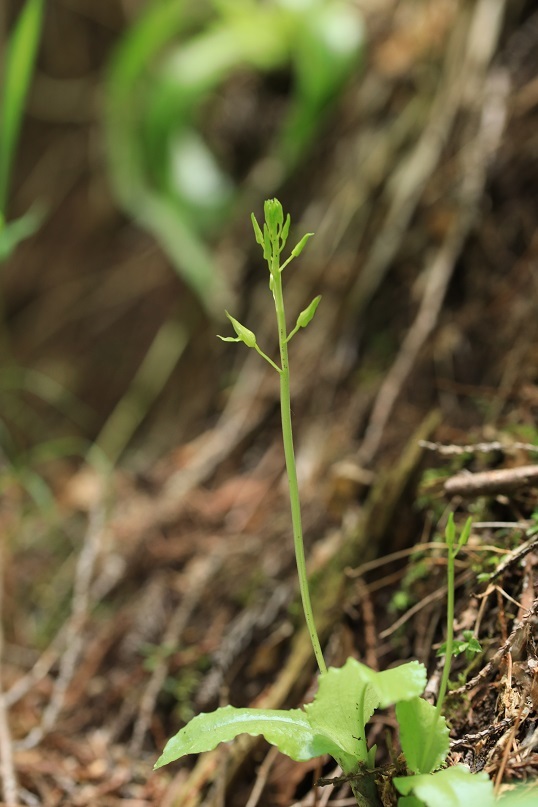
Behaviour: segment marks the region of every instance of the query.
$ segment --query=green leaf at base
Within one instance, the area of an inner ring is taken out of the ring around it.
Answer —
[[[423,664],[417,661],[411,661],[388,670],[377,672],[361,664],[361,674],[364,678],[374,689],[379,700],[378,707],[385,708],[400,701],[405,701],[419,696],[423,692],[426,685],[427,677],[426,670]]]
[[[278,747],[280,751],[296,761],[303,761],[336,751],[329,739],[315,734],[304,712],[300,709],[286,710],[267,710],[227,706],[210,713],[202,713],[193,719],[172,738],[168,741],[162,754],[155,765],[155,769],[161,767],[185,755],[213,750],[220,743],[230,741],[240,734],[263,735],[268,742]]]
[[[319,688],[313,703],[305,705],[306,715],[314,731],[331,739],[338,750],[332,754],[346,775],[357,770],[358,763],[364,765],[368,763],[365,733],[365,726],[378,706],[378,698],[361,673],[364,665],[349,657],[343,667],[337,668],[332,667],[319,677]]]
[[[194,718],[169,741],[156,764],[156,769],[187,754],[213,750],[219,743],[231,740],[240,734],[263,735],[268,742],[295,761],[305,761],[328,753],[339,763],[346,774],[357,772],[360,767],[373,767],[373,752],[369,752],[366,745],[365,726],[377,707],[384,707],[402,700],[414,698],[423,691],[426,680],[425,667],[415,661],[387,671],[377,673],[350,657],[342,668],[332,668],[320,675],[319,688],[313,703],[306,705],[304,709],[282,710],[265,710],[227,706],[208,714],[203,713]]]
[[[318,692],[313,703],[305,706],[306,714],[315,732],[330,738],[340,751],[332,754],[347,774],[357,769],[357,762],[367,766],[370,761],[365,742],[365,726],[378,706],[384,708],[403,699],[414,698],[423,691],[426,683],[426,671],[424,666],[415,661],[387,671],[376,672],[350,657],[342,668],[331,668],[324,674],[320,675]]]
[[[495,802],[493,785],[486,773],[482,771],[473,775],[465,765],[457,765],[432,774],[427,774],[405,777],[396,777],[393,782],[398,791],[406,797],[412,792],[423,801],[426,807],[467,807],[474,804],[480,807],[493,807]]]
[[[400,743],[409,769],[414,773],[427,774],[440,767],[446,758],[449,750],[449,729],[443,716],[437,714],[436,708],[423,699],[418,697],[407,701],[396,704],[396,714],[400,728]]]

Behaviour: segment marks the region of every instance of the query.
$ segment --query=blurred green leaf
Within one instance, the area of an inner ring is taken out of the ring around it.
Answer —
[[[292,54],[294,66],[296,102],[291,110],[280,137],[279,152],[289,167],[295,165],[311,142],[325,114],[340,94],[350,76],[359,71],[365,44],[365,33],[361,15],[350,3],[334,0],[330,2],[312,2],[302,21],[301,34],[297,38]]]
[[[21,217],[5,224],[0,224],[0,263],[5,262],[14,251],[19,244],[35,233],[43,221],[44,215],[44,210],[34,207],[28,211]]]
[[[3,69],[3,81],[0,110],[0,210],[5,211],[11,169],[21,124],[24,107],[32,76],[42,27],[44,0],[27,0],[18,18],[8,43]]]
[[[178,273],[185,280],[213,317],[222,309],[222,299],[231,296],[225,277],[217,268],[207,241],[218,232],[232,213],[236,194],[234,181],[200,131],[200,117],[209,100],[234,73],[244,69],[261,72],[290,68],[292,75],[289,121],[300,119],[300,127],[284,122],[271,147],[283,177],[291,170],[317,131],[321,112],[338,96],[343,83],[353,70],[363,43],[360,13],[339,0],[306,0],[300,4],[285,2],[258,3],[253,0],[225,0],[191,3],[180,0],[160,0],[149,5],[119,45],[110,64],[106,92],[106,130],[110,176],[117,196],[124,209],[153,234],[169,254]],[[286,223],[280,222],[282,241],[287,235]],[[264,232],[264,254],[270,255]]]

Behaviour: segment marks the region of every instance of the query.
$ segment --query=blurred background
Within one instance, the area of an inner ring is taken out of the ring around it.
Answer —
[[[165,2],[124,4],[108,2],[27,4],[33,28],[21,42],[13,74],[27,61],[27,82],[14,99],[25,116],[6,158],[10,175],[4,209],[9,222],[25,221],[34,232],[7,251],[3,270],[4,336],[14,364],[4,368],[6,453],[25,451],[43,437],[74,435],[99,446],[112,462],[137,445],[138,427],[144,422],[144,451],[156,454],[202,426],[204,419],[219,406],[213,389],[208,402],[202,386],[215,380],[216,364],[225,354],[213,338],[216,326],[222,327],[224,306],[245,305],[245,286],[254,279],[249,215],[271,194],[287,195],[294,216],[303,214],[308,191],[316,182],[315,161],[328,155],[318,139],[327,129],[327,113],[360,75],[365,39],[360,8],[346,3]],[[25,4],[6,3],[1,13],[5,46]]]
[[[524,3],[478,3],[476,30],[452,33],[461,16],[476,11],[458,2],[391,3],[298,1],[246,2],[70,3],[32,3],[34,29],[20,46],[14,73],[26,59],[28,77],[15,100],[25,116],[14,137],[5,138],[4,214],[10,226],[2,273],[3,325],[3,447],[8,465],[44,439],[74,437],[99,448],[112,463],[127,455],[143,464],[200,430],[222,407],[218,387],[238,359],[213,338],[222,327],[225,307],[256,321],[267,307],[256,302],[265,271],[251,241],[250,210],[260,214],[264,198],[279,194],[301,233],[306,228],[318,232],[303,279],[307,298],[310,272],[332,290],[339,328],[330,332],[330,361],[355,362],[363,350],[369,306],[390,270],[391,278],[380,312],[387,326],[373,336],[389,354],[400,334],[394,326],[412,315],[399,288],[423,284],[429,255],[447,233],[455,204],[459,154],[449,152],[452,132],[460,135],[459,152],[469,144],[461,111],[483,112],[484,73],[530,7]],[[472,35],[482,73],[464,87],[452,75]],[[530,45],[510,45],[509,56],[525,78],[532,73]],[[23,4],[6,2],[2,10],[4,52]],[[403,230],[423,212],[424,227],[402,246]],[[462,53],[453,57],[448,47],[451,35]],[[441,160],[447,161],[436,182],[432,176]],[[85,453],[80,442],[71,449]]]
[[[0,474],[2,505],[4,600],[4,689],[12,693],[19,804],[173,804],[177,793],[162,773],[147,783],[152,759],[171,728],[218,693],[221,680],[200,695],[204,678],[225,627],[252,602],[290,597],[274,583],[293,575],[278,421],[278,380],[255,354],[215,338],[231,332],[224,308],[255,332],[265,352],[274,356],[276,341],[266,267],[252,234],[250,212],[261,219],[264,199],[277,196],[292,216],[291,247],[308,230],[316,235],[288,271],[286,291],[290,325],[314,295],[323,295],[314,323],[294,340],[291,356],[298,459],[308,540],[312,546],[355,519],[380,473],[398,462],[413,432],[435,411],[428,438],[452,444],[484,439],[537,444],[538,370],[536,299],[538,177],[536,132],[538,19],[531,0],[4,0],[0,7],[0,359]],[[422,525],[412,495],[393,503],[399,519],[380,534],[376,553],[408,546]],[[237,699],[255,698],[272,663],[266,659],[235,681]],[[173,622],[167,652],[157,652],[172,614],[190,595],[197,633]],[[123,782],[105,795],[102,783],[120,769]],[[165,673],[149,696],[145,688],[154,668]],[[32,772],[44,754],[55,773]],[[66,638],[76,636],[72,657],[65,658]],[[66,753],[76,760],[74,773],[63,766]],[[203,568],[202,558],[218,557],[217,567]],[[435,520],[444,507],[428,500]],[[203,586],[220,574],[210,597]]]

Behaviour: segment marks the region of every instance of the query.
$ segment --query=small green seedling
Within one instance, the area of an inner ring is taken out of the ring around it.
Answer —
[[[474,636],[473,631],[467,630],[463,630],[463,640],[453,640],[452,654],[453,658],[465,652],[465,657],[467,661],[471,661],[476,654],[482,652],[483,648]],[[442,656],[446,655],[446,641],[440,647],[437,653],[438,656]]]
[[[437,712],[441,714],[450,674],[451,660],[454,654],[454,639],[455,587],[455,560],[460,550],[468,541],[472,525],[472,519],[468,518],[456,542],[456,529],[452,511],[449,515],[445,531],[445,537],[447,549],[447,614],[445,652],[445,658],[437,703]]]
[[[493,801],[492,784],[486,775],[472,775],[465,766],[456,766],[432,775],[445,761],[449,748],[448,726],[441,712],[453,648],[454,584],[454,560],[459,549],[469,537],[469,520],[456,544],[453,517],[449,519],[446,532],[449,551],[449,606],[446,659],[439,700],[436,708],[420,697],[426,684],[426,668],[416,660],[378,673],[350,657],[341,668],[326,667],[312,612],[304,552],[299,495],[292,434],[288,345],[293,336],[313,319],[321,298],[317,296],[299,315],[294,328],[288,332],[283,299],[282,272],[301,253],[312,234],[303,236],[285,261],[281,263],[290,227],[290,216],[285,217],[280,202],[273,198],[264,203],[265,221],[262,229],[253,215],[254,232],[269,268],[269,285],[274,300],[279,341],[280,364],[274,361],[260,349],[255,334],[226,312],[236,336],[220,338],[224,341],[240,342],[257,351],[280,376],[282,432],[289,488],[295,553],[303,608],[314,653],[320,670],[318,690],[313,702],[300,709],[282,710],[225,707],[196,716],[168,742],[155,767],[159,768],[185,755],[212,750],[220,743],[229,741],[241,734],[260,735],[293,760],[302,761],[329,753],[339,765],[348,779],[358,807],[380,807],[375,766],[376,748],[367,746],[367,724],[376,709],[395,705],[400,729],[400,742],[410,776],[394,778],[393,782],[402,795],[399,799],[399,807],[467,807],[471,798],[484,807]]]

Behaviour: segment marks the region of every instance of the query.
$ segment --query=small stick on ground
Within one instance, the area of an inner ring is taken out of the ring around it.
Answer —
[[[460,473],[446,480],[444,484],[444,491],[447,496],[474,496],[498,494],[518,490],[538,481],[538,465],[532,465],[515,468],[493,470],[476,473]]]
[[[454,444],[443,444],[439,442],[425,441],[421,441],[420,446],[428,450],[434,451],[443,456],[458,456],[462,454],[488,453],[493,452],[512,453],[520,450],[530,452],[538,452],[538,446],[528,443],[517,442],[509,443],[505,443],[498,441],[476,443],[459,446]]]
[[[267,754],[258,771],[257,778],[246,805],[246,807],[256,807],[260,799],[268,779],[270,773],[279,753],[277,747],[272,747]]]
[[[206,585],[220,566],[222,561],[222,556],[217,553],[208,558],[204,558],[201,563],[193,564],[193,568],[189,570],[189,576],[192,581],[190,588],[176,609],[168,625],[162,641],[163,647],[177,645],[204,591]],[[136,756],[140,755],[145,735],[155,711],[155,704],[168,674],[169,664],[169,657],[163,658],[157,663],[147,684],[141,699],[138,715],[134,728],[130,748],[131,753]]]
[[[72,600],[71,614],[65,630],[65,648],[59,663],[59,673],[54,685],[51,697],[42,717],[41,724],[33,728],[20,744],[24,748],[33,748],[52,730],[63,707],[67,690],[72,680],[84,641],[83,628],[87,619],[90,606],[90,589],[101,540],[105,517],[105,505],[101,500],[91,511],[82,549],[77,562]]]
[[[527,709],[525,699],[523,699],[513,726],[509,734],[495,780],[495,791],[498,794],[504,775],[509,756],[514,744],[521,721],[524,715],[524,710]]]

